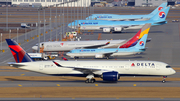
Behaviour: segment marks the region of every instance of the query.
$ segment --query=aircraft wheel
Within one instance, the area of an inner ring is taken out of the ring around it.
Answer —
[[[91,79],[91,83],[94,83],[95,81],[95,79]]]
[[[74,57],[74,59],[79,59],[79,57]]]
[[[88,79],[84,81],[86,82],[84,83],[89,83],[89,79]]]
[[[163,80],[162,83],[165,83],[167,81]]]

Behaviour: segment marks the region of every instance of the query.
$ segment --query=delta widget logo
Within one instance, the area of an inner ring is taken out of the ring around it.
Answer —
[[[166,14],[164,13],[166,12],[160,12],[159,15],[160,18],[164,18]]]
[[[139,46],[144,46],[144,42],[142,41],[141,40],[139,44],[141,45]]]
[[[163,10],[163,7],[159,7],[158,10],[159,12],[162,8]]]

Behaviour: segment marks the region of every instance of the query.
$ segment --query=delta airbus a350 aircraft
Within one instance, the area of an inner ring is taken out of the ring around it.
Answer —
[[[77,20],[79,21],[75,20],[74,22],[68,24],[68,27],[71,28],[76,29],[80,27],[80,30],[102,30],[104,32],[109,32],[113,31],[116,32],[120,32],[124,30],[131,29],[138,29],[143,28],[141,27],[147,23],[151,23],[152,26],[160,25],[165,24],[168,22],[165,20],[167,16],[168,12],[170,8],[171,7],[166,7],[164,8],[154,15],[150,20],[142,21],[115,21],[99,20]]]
[[[166,7],[167,6],[167,2],[162,3],[160,6],[159,6],[153,11],[149,14],[143,15],[125,15],[111,14],[93,14],[85,19],[88,20],[94,20],[92,19],[97,20],[106,20],[121,21],[130,21],[145,20],[149,20],[151,18],[162,9]]]
[[[117,82],[121,75],[122,76],[149,76],[162,76],[164,77],[162,82],[166,82],[165,81],[166,76],[175,74],[176,72],[167,64],[162,62],[152,61],[62,61],[58,60],[52,61],[36,61],[34,62],[30,57],[14,40],[10,39],[6,39],[6,40],[14,58],[16,62],[17,63],[11,63],[8,65],[15,67],[26,70],[42,73],[50,75],[59,76],[74,76],[85,77],[87,78],[86,83],[94,83],[95,81],[94,77],[100,77],[105,81]]]
[[[136,35],[124,44],[119,46],[119,48],[114,48],[98,49],[76,49],[69,51],[71,52],[69,52],[65,54],[73,58],[86,57],[90,56],[94,56],[96,58],[104,58],[104,57],[108,59],[109,59],[110,56],[118,56],[131,55],[143,52],[145,51],[146,40],[147,40],[149,29],[150,31],[151,24],[146,24],[141,28],[143,29],[140,29]]]

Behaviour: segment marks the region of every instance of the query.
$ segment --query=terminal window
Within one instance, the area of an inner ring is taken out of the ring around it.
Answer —
[[[56,0],[52,0],[52,2],[56,2]]]
[[[28,0],[24,0],[24,2],[28,2]]]
[[[13,2],[17,2],[17,0],[13,0]]]
[[[22,0],[18,0],[18,2],[22,2]]]
[[[47,2],[51,2],[51,0],[47,0]]]
[[[40,0],[35,0],[35,2],[40,2]]]
[[[30,2],[34,2],[34,0],[30,0]]]
[[[45,0],[41,0],[41,2],[45,2]]]
[[[68,0],[64,0],[63,2],[68,2]]]
[[[62,0],[58,0],[58,2],[62,2]]]

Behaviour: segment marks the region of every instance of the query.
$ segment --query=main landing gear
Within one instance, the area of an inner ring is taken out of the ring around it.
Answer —
[[[84,82],[87,83],[93,83],[97,80],[93,79],[88,79]]]
[[[162,84],[163,83],[167,82],[164,80],[168,77],[167,76],[163,76]]]
[[[88,79],[84,82],[87,83],[93,83],[97,80],[93,79],[94,77],[94,75],[93,74],[89,74],[86,78]]]

